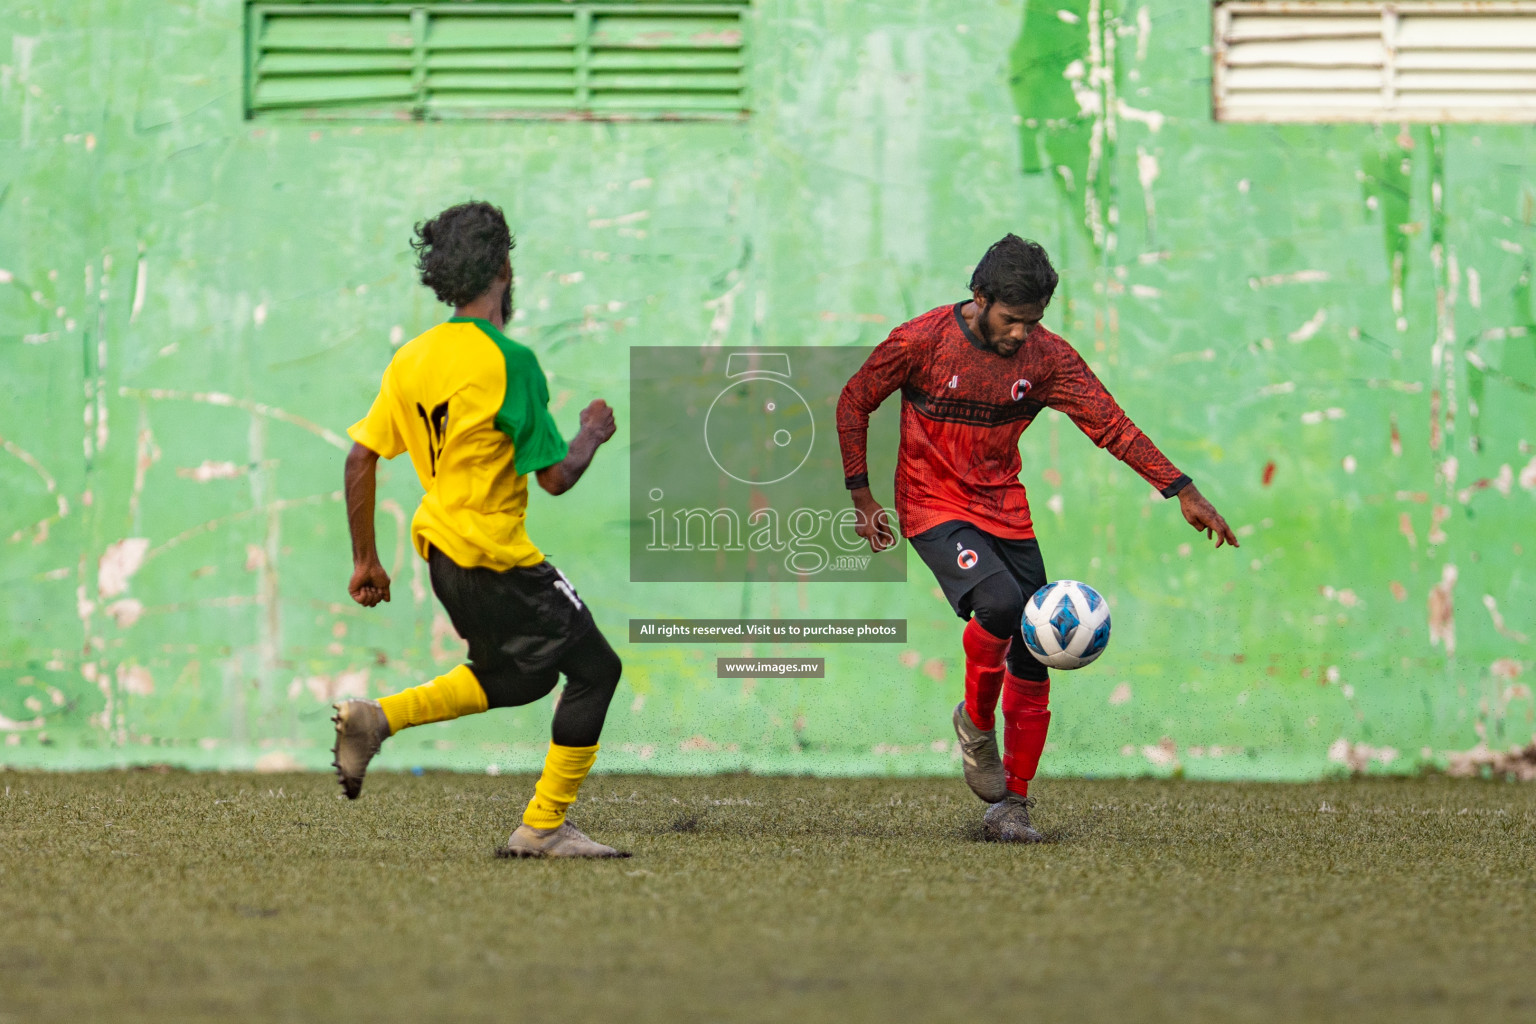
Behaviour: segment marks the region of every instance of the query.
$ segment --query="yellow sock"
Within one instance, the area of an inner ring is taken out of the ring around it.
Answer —
[[[567,809],[576,799],[580,785],[594,764],[599,745],[584,747],[569,747],[557,745],[552,742],[547,753],[543,771],[535,787],[535,794],[528,804],[522,821],[534,829],[556,829],[564,822]]]
[[[426,683],[380,699],[379,703],[385,712],[392,734],[412,726],[453,719],[463,715],[484,712],[488,706],[487,697],[468,665],[460,665],[449,672]]]

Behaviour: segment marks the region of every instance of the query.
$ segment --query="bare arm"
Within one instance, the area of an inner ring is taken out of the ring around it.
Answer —
[[[537,471],[536,478],[541,487],[552,495],[562,494],[576,484],[590,464],[598,447],[610,439],[617,430],[613,410],[602,399],[596,399],[583,410],[580,417],[581,426],[577,434],[569,443],[567,457],[560,462]]]
[[[356,442],[345,460],[345,495],[352,546],[354,569],[348,590],[353,599],[366,608],[390,599],[390,580],[379,560],[376,545],[374,518],[378,453]]]

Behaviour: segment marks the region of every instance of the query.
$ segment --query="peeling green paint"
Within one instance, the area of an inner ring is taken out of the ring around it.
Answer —
[[[338,494],[344,428],[363,412],[391,349],[444,314],[412,279],[410,224],[467,195],[498,201],[519,233],[516,338],[540,352],[563,428],[590,397],[607,397],[626,423],[628,347],[635,344],[873,345],[904,318],[962,296],[971,263],[1004,230],[1044,240],[1063,273],[1047,322],[1077,345],[1135,418],[1242,530],[1242,550],[1211,552],[1130,473],[1050,414],[1024,436],[1024,473],[1051,573],[1090,580],[1114,601],[1116,639],[1093,669],[1057,677],[1045,771],[1294,778],[1347,768],[1405,771],[1478,743],[1523,743],[1536,728],[1531,687],[1536,620],[1536,323],[1530,127],[1214,124],[1209,113],[1209,6],[1192,0],[861,4],[756,0],[747,32],[749,119],[724,123],[243,121],[243,6],[230,0],[145,7],[104,0],[22,1],[0,12],[0,319],[6,401],[0,407],[0,574],[11,597],[0,616],[0,763],[69,765],[164,761],[210,766],[324,764],[331,697],[398,689],[453,665],[459,648],[403,538],[418,490],[407,466],[386,467],[378,522],[396,601],[369,613],[346,601],[347,545]],[[532,534],[577,582],[613,638],[632,615],[906,617],[909,645],[754,651],[827,657],[826,681],[717,681],[713,648],[626,646],[627,677],[604,737],[607,769],[874,772],[954,771],[947,713],[960,692],[959,626],[915,561],[907,585],[631,584],[626,580],[627,471],[622,439],[573,495],[532,499]],[[547,704],[413,731],[389,745],[385,765],[530,768],[547,738]]]

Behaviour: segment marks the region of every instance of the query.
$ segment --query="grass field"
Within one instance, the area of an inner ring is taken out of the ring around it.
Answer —
[[[439,774],[373,776],[357,804],[342,802],[328,777],[130,773],[0,775],[0,1021],[951,1021],[1531,1021],[1536,1013],[1536,787],[1436,779],[1288,785],[1133,781],[1044,782],[1036,817],[1052,842],[1027,848],[980,842],[980,805],[957,780],[593,777],[572,818],[595,836],[634,851],[633,859],[607,862],[513,862],[491,856],[515,822],[532,780]]]

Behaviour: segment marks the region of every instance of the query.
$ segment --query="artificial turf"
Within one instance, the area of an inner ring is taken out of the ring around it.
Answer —
[[[594,836],[634,851],[633,859],[598,862],[505,861],[491,855],[517,820],[530,778],[375,774],[357,803],[340,801],[329,777],[132,772],[67,774],[0,772],[0,1022],[67,1021],[977,1021],[1532,1021],[1536,1011],[1536,786],[1437,779],[1378,779],[1299,785],[1134,781],[1045,781],[1035,816],[1050,842],[1012,848],[981,842],[981,805],[955,779],[843,780],[739,777],[592,777],[572,818]]]

